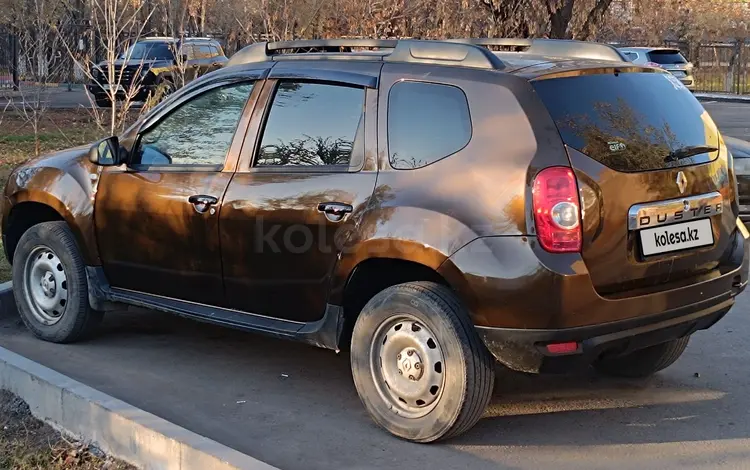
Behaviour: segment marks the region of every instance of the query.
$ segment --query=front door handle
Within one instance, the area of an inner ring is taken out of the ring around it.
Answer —
[[[216,197],[208,195],[193,195],[188,198],[188,200],[194,207],[196,211],[200,213],[204,213],[210,209],[212,214],[216,211],[210,206],[212,206],[218,203],[218,199]]]
[[[347,214],[352,212],[353,208],[351,205],[342,203],[335,202],[319,203],[318,206],[318,211],[324,213],[327,219],[333,222],[337,222],[342,220]]]

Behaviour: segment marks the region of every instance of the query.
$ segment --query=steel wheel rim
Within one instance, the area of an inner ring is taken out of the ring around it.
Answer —
[[[423,322],[408,314],[399,314],[384,321],[378,328],[372,340],[370,354],[370,366],[375,385],[381,397],[396,414],[409,418],[420,418],[431,412],[436,406],[442,394],[445,383],[445,362],[442,348],[435,335]]]
[[[27,304],[36,320],[45,325],[54,325],[61,320],[67,307],[68,291],[67,278],[63,264],[53,250],[45,246],[36,246],[26,260],[24,267],[24,292]]]

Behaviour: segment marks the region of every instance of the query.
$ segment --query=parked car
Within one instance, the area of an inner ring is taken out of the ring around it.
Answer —
[[[679,49],[663,47],[626,47],[619,50],[632,62],[641,65],[662,68],[673,74],[692,92],[695,88],[695,81],[693,75],[693,64],[687,61]]]
[[[678,360],[693,333],[712,326],[729,311],[748,280],[748,232],[738,218],[735,175],[719,131],[692,94],[665,70],[634,66],[613,68],[612,62],[518,53],[496,54],[474,44],[409,40],[329,40],[254,44],[235,54],[226,66],[195,81],[173,94],[121,135],[28,162],[14,170],[7,183],[2,217],[3,245],[13,267],[14,293],[21,317],[31,332],[43,340],[64,343],[80,340],[100,322],[104,312],[125,303],[170,312],[198,320],[349,351],[354,384],[373,421],[395,435],[418,443],[461,435],[479,420],[492,395],[496,360],[511,369],[531,373],[562,372],[589,367],[613,376],[646,377]]]
[[[145,38],[135,43],[122,53],[114,63],[115,71],[110,75],[108,61],[103,61],[94,66],[91,71],[92,78],[87,86],[97,105],[101,107],[111,106],[110,93],[111,87],[116,87],[118,100],[128,96],[131,101],[145,101],[149,95],[153,96],[160,87],[162,96],[170,94],[181,85],[223,66],[228,60],[219,42],[209,38]]]
[[[740,219],[746,224],[750,223],[750,142],[740,139],[728,136],[724,136],[725,142],[733,157],[733,164],[738,186],[738,199]]]

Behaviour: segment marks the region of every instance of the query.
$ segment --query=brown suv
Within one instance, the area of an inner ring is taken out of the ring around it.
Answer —
[[[13,171],[6,188],[2,227],[7,258],[13,261],[14,291],[21,316],[34,335],[52,342],[71,342],[89,332],[106,311],[127,304],[162,310],[213,323],[298,340],[334,350],[349,348],[355,387],[374,421],[395,435],[424,443],[461,434],[479,419],[492,394],[495,361],[522,372],[566,371],[591,365],[603,373],[631,377],[646,376],[667,367],[681,355],[692,333],[710,327],[727,313],[748,280],[748,232],[738,220],[737,190],[731,159],[715,124],[689,91],[669,73],[622,62],[588,59],[569,42],[570,57],[537,55],[533,51],[493,52],[476,44],[438,41],[337,40],[255,44],[237,53],[227,66],[180,89],[122,135],[30,162]]]

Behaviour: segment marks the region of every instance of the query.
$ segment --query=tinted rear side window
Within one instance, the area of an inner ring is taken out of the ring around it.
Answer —
[[[700,153],[694,156],[673,161],[669,157],[673,152],[695,146],[718,147],[718,132],[712,120],[692,94],[670,73],[634,73],[602,74],[541,80],[534,83],[534,87],[544,102],[558,128],[565,143],[615,170],[632,172],[703,163],[718,158],[718,152]]]
[[[361,88],[318,83],[283,81],[278,86],[263,134],[260,151],[256,161],[256,166],[350,166],[358,132],[361,127],[364,109],[365,90]]]
[[[413,169],[425,166],[459,151],[468,144],[472,132],[471,121],[467,99],[462,90],[454,86],[417,82],[400,82],[392,86],[389,95],[388,124],[388,133],[390,160],[392,167],[399,169]]]
[[[665,65],[680,64],[684,64],[688,62],[682,55],[679,51],[667,50],[655,50],[657,51],[652,51],[648,54],[650,61],[660,64]]]

